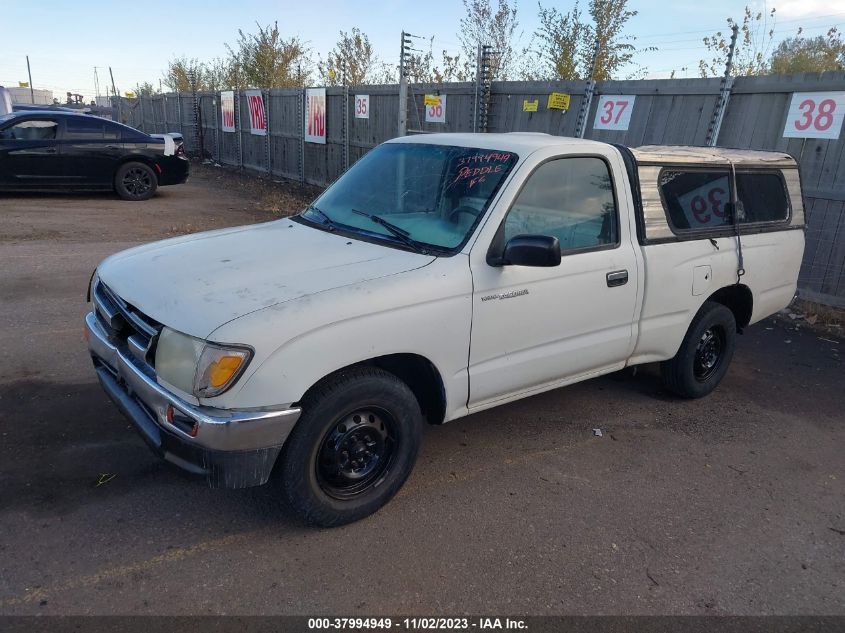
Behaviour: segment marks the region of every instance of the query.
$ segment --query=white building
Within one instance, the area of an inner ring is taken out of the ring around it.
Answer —
[[[7,87],[12,99],[13,103],[18,104],[49,105],[53,103],[53,93],[51,90],[35,89],[31,91],[29,87]]]

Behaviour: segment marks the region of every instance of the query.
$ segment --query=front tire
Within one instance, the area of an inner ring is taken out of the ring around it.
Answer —
[[[155,194],[158,184],[156,174],[148,165],[138,162],[127,162],[119,167],[115,175],[114,186],[116,192],[122,199],[130,201],[141,201],[149,199]]]
[[[338,526],[364,518],[379,509],[391,499],[409,476],[417,457],[423,420],[418,402],[408,386],[394,375],[378,368],[360,367],[340,372],[324,380],[302,401],[303,414],[287,440],[281,456],[279,472],[284,492],[293,511],[308,524],[327,527]]]
[[[709,394],[717,387],[727,371],[735,351],[736,339],[736,322],[732,311],[724,305],[715,302],[707,301],[702,307],[693,320],[675,357],[661,364],[661,370],[664,386],[670,391],[684,398],[699,398]]]

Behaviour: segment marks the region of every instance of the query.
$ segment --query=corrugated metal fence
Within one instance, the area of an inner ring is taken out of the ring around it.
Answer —
[[[328,184],[372,147],[396,135],[399,101],[397,85],[327,88],[327,144],[303,143],[302,88],[263,91],[269,130],[267,137],[250,134],[246,97],[240,92],[236,101],[237,133],[222,132],[219,93],[197,93],[199,126],[195,125],[193,94],[165,94],[122,102],[122,120],[147,132],[182,132],[189,152],[202,154],[224,164],[318,185]],[[799,282],[804,297],[845,307],[845,140],[783,138],[783,132],[792,92],[845,91],[845,73],[736,78],[718,139],[719,146],[784,151],[800,160],[808,225],[806,252]],[[648,144],[677,144],[704,145],[721,84],[718,78],[597,82],[583,137],[633,146]],[[493,83],[488,132],[533,131],[565,136],[575,135],[578,111],[585,96],[585,82],[503,82]],[[409,93],[408,129],[410,133],[472,131],[475,85],[468,83],[411,86]],[[595,130],[592,126],[601,95],[636,95],[629,128],[625,131]],[[447,95],[446,124],[425,123],[423,97],[427,92]],[[549,92],[563,92],[572,96],[569,111],[546,109]],[[353,112],[355,93],[370,96],[370,119],[356,119]],[[523,100],[540,100],[538,112],[523,112]]]

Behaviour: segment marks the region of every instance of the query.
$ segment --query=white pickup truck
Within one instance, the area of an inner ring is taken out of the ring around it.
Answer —
[[[312,524],[337,525],[365,517],[386,503],[406,480],[416,459],[423,423],[439,424],[507,402],[642,363],[661,362],[666,387],[683,398],[708,395],[727,373],[738,331],[786,306],[793,299],[804,246],[804,216],[797,164],[786,154],[692,147],[627,147],[541,134],[507,134],[436,134],[395,139],[372,150],[298,215],[266,223],[185,236],[136,247],[105,259],[93,274],[85,334],[103,388],[159,455],[184,469],[204,476],[212,486],[243,487],[264,484],[274,472],[293,511]]]

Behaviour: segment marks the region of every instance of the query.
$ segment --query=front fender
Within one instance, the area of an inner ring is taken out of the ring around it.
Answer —
[[[457,255],[450,258],[439,258],[428,266],[396,275],[322,292],[253,313],[230,322],[213,333],[212,340],[247,341],[257,350],[254,365],[231,391],[203,403],[222,408],[253,408],[298,402],[310,387],[326,376],[342,368],[385,355],[403,353],[416,354],[429,360],[442,376],[447,404],[445,420],[457,417],[465,411],[468,393],[467,364],[472,313],[471,276],[465,255]]]

